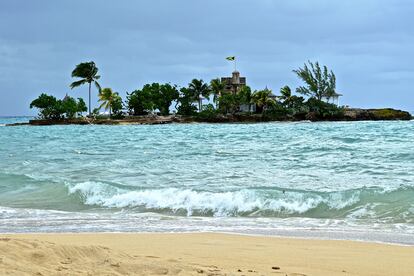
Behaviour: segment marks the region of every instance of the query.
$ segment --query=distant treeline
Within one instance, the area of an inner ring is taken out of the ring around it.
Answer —
[[[43,93],[30,104],[30,108],[39,108],[39,116],[43,119],[68,119],[81,116],[85,112],[89,110],[89,116],[100,116],[99,111],[103,108],[109,111],[109,118],[122,118],[126,116],[137,116],[155,113],[162,115],[169,115],[173,105],[177,114],[187,116],[196,116],[207,119],[228,114],[249,113],[259,114],[277,119],[284,119],[288,118],[305,119],[310,116],[322,119],[339,118],[343,113],[343,108],[327,102],[336,95],[336,78],[334,73],[325,66],[320,66],[318,62],[314,63],[310,62],[303,67],[292,71],[305,83],[294,91],[288,86],[281,88],[279,95],[275,95],[267,88],[253,91],[249,86],[241,86],[237,93],[228,92],[226,85],[219,78],[206,82],[201,79],[194,79],[185,87],[181,87],[168,83],[162,84],[158,83],[146,84],[140,89],[127,93],[126,99],[122,99],[119,93],[115,92],[110,88],[101,88],[99,82],[98,68],[94,62],[78,63],[71,76],[78,79],[69,86],[73,89],[85,84],[88,86],[89,98],[89,109],[81,98],[77,100],[68,96],[61,100]],[[100,106],[92,110],[91,105],[91,93],[92,83],[97,87]],[[205,99],[209,100],[207,104],[202,104]]]

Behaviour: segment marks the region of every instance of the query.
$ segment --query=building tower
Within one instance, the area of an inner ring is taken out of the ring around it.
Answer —
[[[236,94],[240,91],[241,87],[246,86],[246,78],[244,77],[240,77],[240,73],[238,71],[234,71],[232,74],[232,77],[223,77],[221,78],[221,82],[225,84],[225,88],[224,92],[230,92],[234,94]]]

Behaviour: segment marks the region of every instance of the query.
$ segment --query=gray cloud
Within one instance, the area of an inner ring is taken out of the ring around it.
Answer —
[[[366,0],[362,1],[294,0],[288,1],[274,0],[204,1],[192,0],[96,1],[55,1],[51,0],[31,1],[0,1],[0,115],[12,115],[35,114],[27,106],[40,92],[52,93],[62,98],[65,92],[75,96],[86,96],[86,89],[80,88],[72,91],[67,87],[71,81],[70,72],[78,62],[93,60],[99,65],[103,86],[109,86],[122,93],[141,87],[145,83],[155,81],[176,83],[183,86],[195,77],[207,80],[219,76],[230,74],[232,67],[223,58],[229,55],[237,55],[239,68],[254,90],[267,86],[276,91],[283,85],[288,84],[294,87],[300,84],[291,71],[309,60],[318,60],[335,70],[338,80],[338,90],[345,95],[341,102],[352,106],[371,107],[386,106],[414,110],[414,98],[411,87],[414,80],[414,71],[410,62],[413,56],[414,33],[412,29],[414,6],[411,0]]]

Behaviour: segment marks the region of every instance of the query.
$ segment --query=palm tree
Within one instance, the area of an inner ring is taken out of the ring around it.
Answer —
[[[251,88],[248,86],[242,86],[237,96],[238,96],[239,103],[242,104],[248,105],[249,112],[251,112],[252,96]]]
[[[223,94],[225,88],[225,84],[218,78],[216,79],[211,80],[210,85],[210,89],[213,95],[213,101],[216,105],[217,107],[217,101],[219,97]]]
[[[99,102],[103,102],[102,103],[99,108],[105,107],[105,110],[109,110],[109,115],[111,118],[113,104],[118,98],[119,97],[119,93],[115,92],[113,92],[111,88],[104,88],[100,91],[99,96]]]
[[[292,96],[292,92],[290,87],[289,86],[285,86],[280,89],[281,96],[278,97],[284,102],[289,102],[289,100],[290,100]]]
[[[201,112],[202,108],[202,97],[208,98],[209,97],[211,92],[209,87],[203,80],[193,79],[191,83],[189,85],[189,90],[192,95],[193,100],[195,101],[197,100],[199,104],[199,112]]]
[[[96,74],[98,73],[98,69],[93,61],[90,62],[86,62],[78,64],[72,72],[72,77],[80,78],[80,80],[73,82],[70,86],[71,89],[78,87],[86,83],[90,84],[89,85],[89,116],[91,116],[91,86],[92,82],[94,82],[99,92],[102,89],[97,81],[100,77],[100,76]]]
[[[271,106],[275,104],[275,100],[271,98],[272,92],[272,91],[266,88],[267,89],[256,91],[254,92],[252,96],[252,102],[256,104],[262,112],[267,109],[267,107]]]

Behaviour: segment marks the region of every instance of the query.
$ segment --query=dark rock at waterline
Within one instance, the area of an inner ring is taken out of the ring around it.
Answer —
[[[343,115],[344,120],[356,121],[371,120],[412,120],[412,115],[408,112],[389,108],[379,109],[368,109],[346,108]]]
[[[6,124],[6,126],[18,126],[29,125],[29,123],[27,122],[23,123],[16,123]]]

